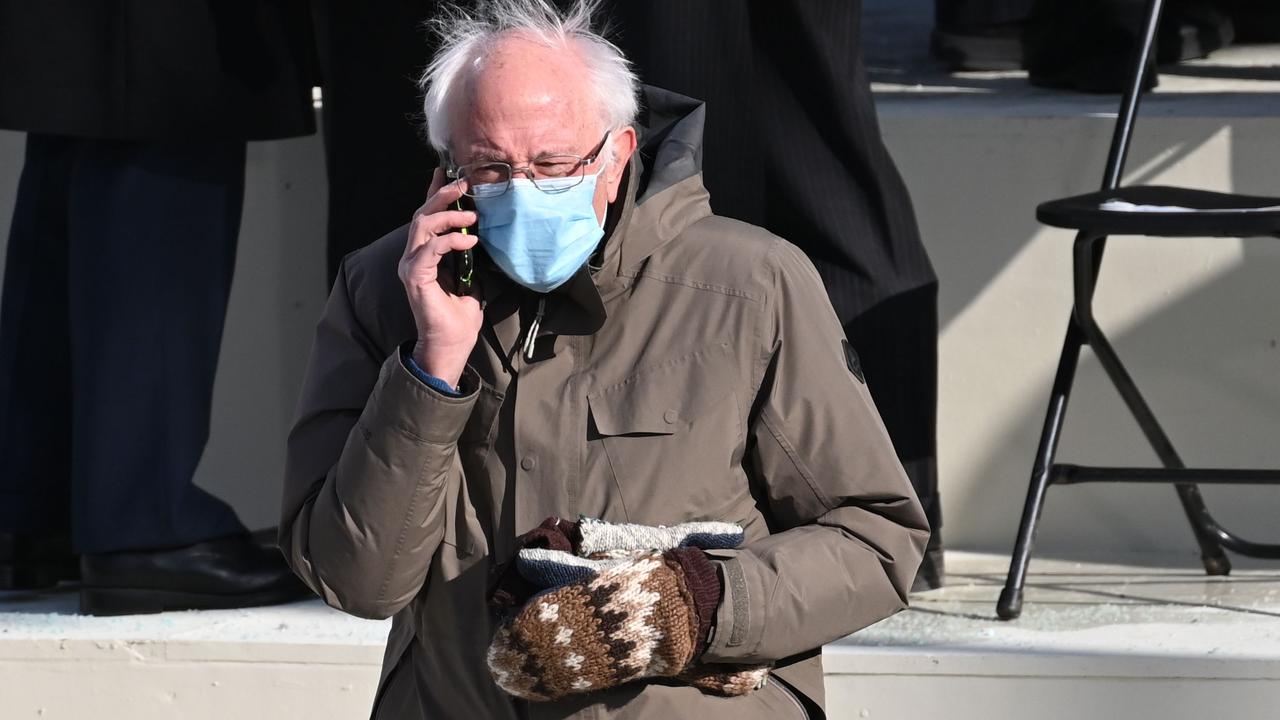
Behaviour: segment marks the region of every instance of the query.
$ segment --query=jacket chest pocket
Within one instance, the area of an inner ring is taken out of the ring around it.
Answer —
[[[641,370],[622,381],[587,395],[590,414],[589,439],[597,452],[603,450],[630,522],[668,524],[694,518],[733,519],[740,515],[742,502],[749,495],[741,464],[743,442],[738,395],[738,375],[728,344],[716,344],[666,363]]]

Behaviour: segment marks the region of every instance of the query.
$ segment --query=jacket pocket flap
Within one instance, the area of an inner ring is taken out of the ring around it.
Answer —
[[[604,436],[639,434],[672,434],[685,430],[696,417],[732,391],[737,375],[731,363],[728,344],[716,344],[659,365],[643,369],[620,382],[589,394],[588,400],[595,431]]]

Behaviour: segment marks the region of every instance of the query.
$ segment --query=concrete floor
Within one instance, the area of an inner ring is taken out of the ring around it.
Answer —
[[[1207,577],[1191,557],[1146,557],[1105,563],[1033,558],[1021,618],[1008,623],[996,619],[995,604],[1008,570],[1007,556],[954,552],[947,555],[948,586],[912,596],[912,608],[840,642],[843,647],[909,647],[948,651],[1021,652],[1044,654],[1084,653],[1109,656],[1137,655],[1175,659],[1241,659],[1280,663],[1280,567],[1233,559],[1237,566],[1229,577]]]
[[[1066,718],[1272,718],[1280,696],[1280,567],[1244,563],[1228,578],[1206,578],[1194,565],[1195,557],[1143,557],[1121,562],[1033,561],[1023,618],[1010,624],[994,619],[994,603],[1007,568],[1007,557],[953,551],[948,556],[949,586],[913,596],[911,609],[825,648],[829,715],[833,718],[1027,718],[1035,720]],[[312,601],[271,608],[95,619],[76,615],[73,587],[50,593],[0,595],[0,717],[82,718],[89,711],[103,718],[361,717],[372,699],[388,623],[357,620]]]

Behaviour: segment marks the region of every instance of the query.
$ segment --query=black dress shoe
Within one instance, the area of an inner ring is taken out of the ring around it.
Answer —
[[[939,27],[933,31],[931,38],[931,54],[946,65],[949,71],[1004,71],[1019,70],[1024,67],[1022,40],[1023,21],[977,27],[959,28]]]
[[[921,592],[941,588],[945,583],[945,574],[943,550],[940,546],[927,548],[920,567],[914,581],[911,592]]]
[[[90,615],[117,615],[154,613],[171,610],[240,608],[285,603],[307,596],[310,592],[291,572],[278,550],[264,547],[247,534],[198,543],[178,549],[90,554],[81,557],[82,586],[80,593],[80,613]]]
[[[42,536],[10,533],[0,533],[0,590],[31,590],[52,587],[63,581],[73,581],[79,578],[78,560],[72,551],[69,538],[65,535]]]

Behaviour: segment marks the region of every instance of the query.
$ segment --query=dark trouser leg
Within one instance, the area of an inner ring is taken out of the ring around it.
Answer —
[[[926,557],[917,578],[916,590],[941,586],[944,580],[941,505],[937,486],[936,447],[938,322],[937,317],[937,284],[931,284],[884,300],[852,320],[845,327],[846,335],[858,354],[869,389],[910,480],[927,514],[932,530]]]
[[[1018,70],[1025,64],[1022,38],[1024,26],[1031,13],[1033,0],[935,0],[935,22],[931,45],[931,53],[953,70]]]
[[[72,172],[68,218],[73,413],[72,454],[73,540],[80,553],[181,546],[245,530],[229,506],[193,485],[192,478],[208,436],[212,389],[234,263],[244,189],[245,146],[244,142],[156,143],[85,141]]]
[[[937,27],[960,29],[966,29],[1020,22],[1028,17],[1034,0],[935,0],[935,23]]]
[[[70,435],[71,417],[67,287],[67,233],[66,218],[68,179],[75,140],[29,134],[7,250],[2,301],[0,305],[0,531],[30,535],[65,535],[69,530]]]

